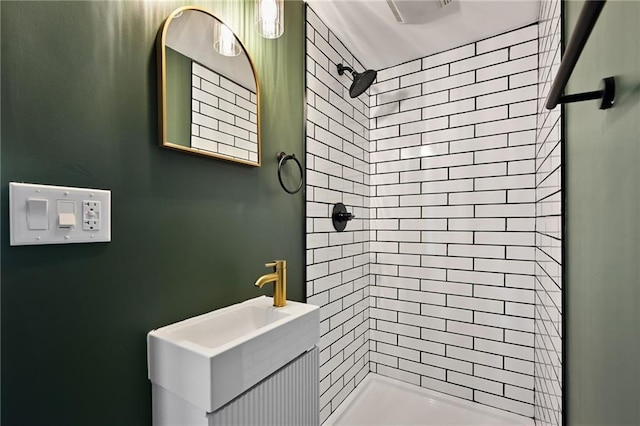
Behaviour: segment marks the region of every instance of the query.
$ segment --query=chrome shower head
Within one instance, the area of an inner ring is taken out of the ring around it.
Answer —
[[[345,66],[342,63],[337,65],[338,74],[343,76],[344,71],[348,71],[352,73],[353,78],[353,82],[350,88],[349,94],[351,98],[355,98],[366,91],[371,85],[375,80],[377,75],[377,71],[373,70],[367,70],[361,73],[356,72],[352,68]]]

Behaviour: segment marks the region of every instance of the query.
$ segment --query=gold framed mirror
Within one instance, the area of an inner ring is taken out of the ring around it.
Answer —
[[[259,86],[255,67],[245,48],[236,35],[220,20],[211,13],[198,7],[187,6],[174,10],[162,25],[157,39],[158,63],[160,146],[176,150],[202,155],[253,166],[261,166],[261,154],[259,100]]]

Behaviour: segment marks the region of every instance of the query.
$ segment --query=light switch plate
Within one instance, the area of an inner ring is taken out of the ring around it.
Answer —
[[[111,242],[111,226],[110,191],[106,190],[31,184],[11,182],[9,186],[10,230],[10,246],[23,245],[56,244],[102,242]],[[48,200],[47,218],[47,229],[29,229],[29,217],[28,200]],[[87,209],[83,206],[91,206],[94,210]]]

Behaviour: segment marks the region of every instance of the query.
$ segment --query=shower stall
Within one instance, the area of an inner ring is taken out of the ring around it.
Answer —
[[[561,360],[560,108],[548,111],[543,106],[560,56],[560,1],[541,2],[537,23],[377,71],[354,72],[366,68],[308,5],[306,16],[307,94],[306,188],[307,302],[321,306],[320,377],[321,421],[334,421],[343,401],[352,404],[363,398],[361,391],[352,392],[362,383],[371,388],[371,380],[398,380],[391,387],[413,386],[414,393],[433,392],[424,398],[458,398],[451,404],[480,404],[480,410],[496,409],[544,424],[561,424],[562,367]],[[343,232],[335,232],[331,219],[332,205],[341,202],[355,215]],[[345,70],[353,74],[353,82],[343,76]]]

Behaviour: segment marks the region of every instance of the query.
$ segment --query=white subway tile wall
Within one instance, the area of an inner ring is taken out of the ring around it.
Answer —
[[[316,15],[311,8],[307,6],[307,59],[306,64],[307,100],[306,181],[307,215],[307,302],[320,306],[321,316],[320,365],[320,421],[324,421],[369,372],[369,292],[370,288],[369,255],[370,251],[369,228],[370,178],[369,115],[368,94],[352,100],[348,93],[352,80],[349,72],[339,77],[336,64],[341,63],[361,72],[364,68]],[[333,204],[341,202],[357,217],[348,223],[345,232],[339,233],[334,230],[331,219]]]
[[[351,76],[336,76],[336,62],[365,69],[308,7],[307,18],[307,301],[322,306],[321,372],[321,420],[325,419],[369,371],[531,417],[535,416],[548,424],[561,424],[560,169],[560,112],[544,113],[543,103],[559,59],[560,27],[560,2],[541,2],[541,23],[382,70],[368,93],[354,100],[348,97]],[[358,216],[342,235],[334,232],[329,218],[333,202],[342,201]]]
[[[537,25],[530,26],[379,72],[370,96],[371,178],[371,310],[370,353],[371,371],[530,417],[534,416],[534,356],[536,179]]]
[[[535,197],[536,203],[535,288],[536,292],[535,317],[535,416],[538,425],[562,425],[562,278],[561,177],[562,163],[560,106],[549,112],[544,105],[561,60],[561,0],[550,0],[540,2],[538,88],[538,122],[535,166],[536,170],[536,182]]]
[[[239,159],[255,162],[259,161],[258,148],[257,97],[255,93],[229,80],[223,76],[192,61],[192,105],[191,148],[217,153]]]

